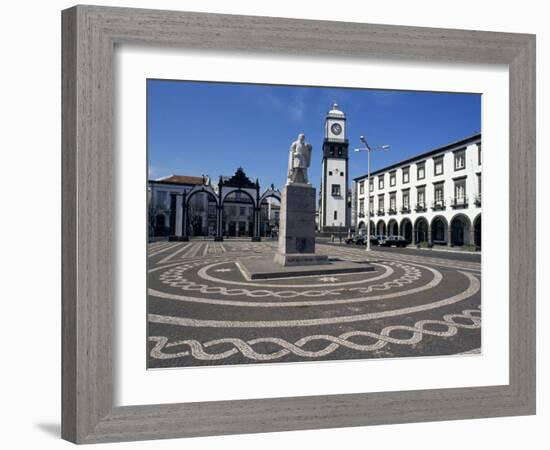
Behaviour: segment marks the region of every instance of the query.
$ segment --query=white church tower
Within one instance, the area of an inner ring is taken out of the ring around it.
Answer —
[[[332,108],[327,114],[325,121],[325,127],[323,147],[322,172],[319,212],[319,227],[321,232],[347,232],[349,226],[348,195],[348,140],[346,136],[346,116],[335,103]]]

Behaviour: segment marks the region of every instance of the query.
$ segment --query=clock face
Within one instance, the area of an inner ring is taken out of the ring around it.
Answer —
[[[335,123],[331,125],[331,130],[334,135],[338,135],[342,132],[342,128],[340,124],[336,123]]]

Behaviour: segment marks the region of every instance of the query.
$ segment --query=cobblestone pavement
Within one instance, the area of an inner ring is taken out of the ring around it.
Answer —
[[[360,248],[318,244],[317,252],[343,259],[370,262],[376,268],[374,272],[250,281],[243,276],[237,264],[239,260],[256,258],[275,253],[275,242],[223,241],[193,241],[189,242],[157,242],[148,245],[148,367],[153,368],[254,363],[429,356],[479,352],[481,345],[481,265],[476,262],[375,250],[368,254]]]

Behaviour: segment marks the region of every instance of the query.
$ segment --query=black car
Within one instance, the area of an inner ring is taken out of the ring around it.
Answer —
[[[350,238],[346,239],[346,244],[365,245],[366,245],[366,234],[359,234]],[[375,236],[371,235],[370,237],[371,245],[376,245],[378,244],[378,240]]]
[[[362,245],[363,242],[364,244],[364,235],[362,234],[357,234],[345,239],[345,243],[347,244],[351,244]]]
[[[398,235],[391,235],[384,240],[380,242],[380,245],[383,246],[389,247],[393,246],[400,247],[404,247],[408,246],[410,242],[403,237]]]

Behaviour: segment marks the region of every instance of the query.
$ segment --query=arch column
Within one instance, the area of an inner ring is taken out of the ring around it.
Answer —
[[[449,247],[453,246],[452,245],[452,219],[451,221],[447,227],[447,241],[446,245]]]
[[[257,242],[261,241],[260,232],[260,208],[254,206],[253,221],[253,235],[251,240],[255,242]]]
[[[182,236],[182,228],[183,214],[183,208],[182,195],[180,194],[176,194],[175,201],[175,236],[180,237]]]
[[[431,223],[428,223],[427,230],[427,241],[429,246],[431,246],[433,245],[432,234],[432,230]]]
[[[183,210],[182,217],[182,240],[186,240],[185,241],[189,240],[187,228],[188,216],[188,212],[187,195],[185,192],[182,196],[182,212]]]
[[[222,219],[223,209],[221,205],[216,205],[216,235],[214,239],[216,241],[223,241],[222,224]]]
[[[168,235],[169,239],[173,239],[176,234],[176,217],[177,213],[176,200],[176,193],[170,193],[170,210],[168,220],[168,228],[169,226]]]

